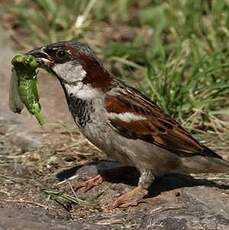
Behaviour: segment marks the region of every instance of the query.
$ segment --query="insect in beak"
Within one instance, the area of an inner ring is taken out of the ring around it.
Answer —
[[[30,51],[25,54],[30,55],[31,55],[35,57],[41,66],[39,67],[45,68],[49,68],[54,62],[50,56],[44,51],[44,47],[40,47],[42,48],[37,48]]]

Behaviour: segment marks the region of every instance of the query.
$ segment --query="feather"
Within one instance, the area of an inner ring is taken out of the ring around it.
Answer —
[[[197,140],[193,138],[191,134],[181,126],[181,125],[168,115],[163,112],[156,104],[152,102],[135,89],[128,88],[128,91],[124,90],[120,90],[117,94],[117,91],[115,95],[111,93],[106,96],[105,103],[108,118],[111,126],[122,136],[133,139],[139,139],[168,150],[180,156],[187,157],[198,155],[220,158],[217,154],[203,145],[200,144]],[[128,114],[133,114],[133,118],[131,121],[131,115],[129,120],[124,119],[124,114]],[[139,117],[139,119],[135,118]]]

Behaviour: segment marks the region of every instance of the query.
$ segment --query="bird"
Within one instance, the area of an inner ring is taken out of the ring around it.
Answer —
[[[136,205],[148,194],[149,188],[157,176],[161,176],[170,173],[190,174],[190,173],[229,172],[229,162],[225,160],[215,152],[199,142],[184,128],[173,118],[167,114],[156,104],[136,89],[128,85],[108,71],[92,49],[87,45],[80,42],[72,40],[73,41],[63,41],[46,45],[38,48],[33,49],[26,53],[37,58],[41,62],[41,67],[54,75],[59,81],[64,91],[68,106],[74,120],[79,130],[89,141],[106,154],[108,157],[119,161],[122,165],[135,167],[140,174],[137,186],[131,190],[113,199],[108,206],[109,210],[119,207],[127,207]],[[90,179],[84,184],[91,187],[102,182],[100,175]]]

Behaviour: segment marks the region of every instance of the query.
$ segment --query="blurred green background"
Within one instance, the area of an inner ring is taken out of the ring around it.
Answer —
[[[12,31],[11,36],[19,50],[24,51],[40,45],[63,40],[77,39],[90,45],[104,61],[110,70],[117,76],[127,81],[155,101],[168,113],[175,117],[187,128],[196,134],[207,133],[217,135],[229,144],[229,45],[229,0],[166,0],[162,1],[158,0],[68,0],[64,1],[56,0],[10,0],[1,2],[1,20],[4,27]]]

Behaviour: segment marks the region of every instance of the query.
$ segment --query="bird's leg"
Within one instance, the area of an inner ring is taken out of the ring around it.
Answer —
[[[148,189],[154,180],[155,178],[151,170],[146,169],[141,172],[141,175],[139,181],[138,186],[136,187],[132,190],[128,192],[123,194],[117,198],[105,207],[105,209],[110,210],[115,209],[113,208],[121,207],[123,208],[131,206],[136,206],[143,197],[148,194]]]
[[[79,188],[84,188],[85,191],[87,191],[93,188],[94,187],[95,187],[102,183],[104,179],[101,175],[97,175],[97,176],[91,178],[85,181],[79,182],[77,184],[73,185],[73,189],[76,190],[81,189]]]
[[[81,188],[84,188],[86,192],[94,187],[98,186],[100,184],[105,180],[114,178],[119,178],[123,171],[123,166],[121,167],[116,167],[103,170],[100,171],[101,175],[98,175],[94,177],[90,178],[87,180],[75,183],[74,182],[73,188],[75,191]]]
[[[89,180],[73,182],[73,188],[75,191],[81,188],[84,188],[85,191],[87,191],[94,187],[98,186],[100,184],[105,180],[116,179],[121,177],[126,171],[125,172],[126,168],[122,166],[118,167],[117,167],[101,170],[101,175],[98,175],[94,177],[87,179]],[[130,169],[128,168],[127,168],[128,171]]]

